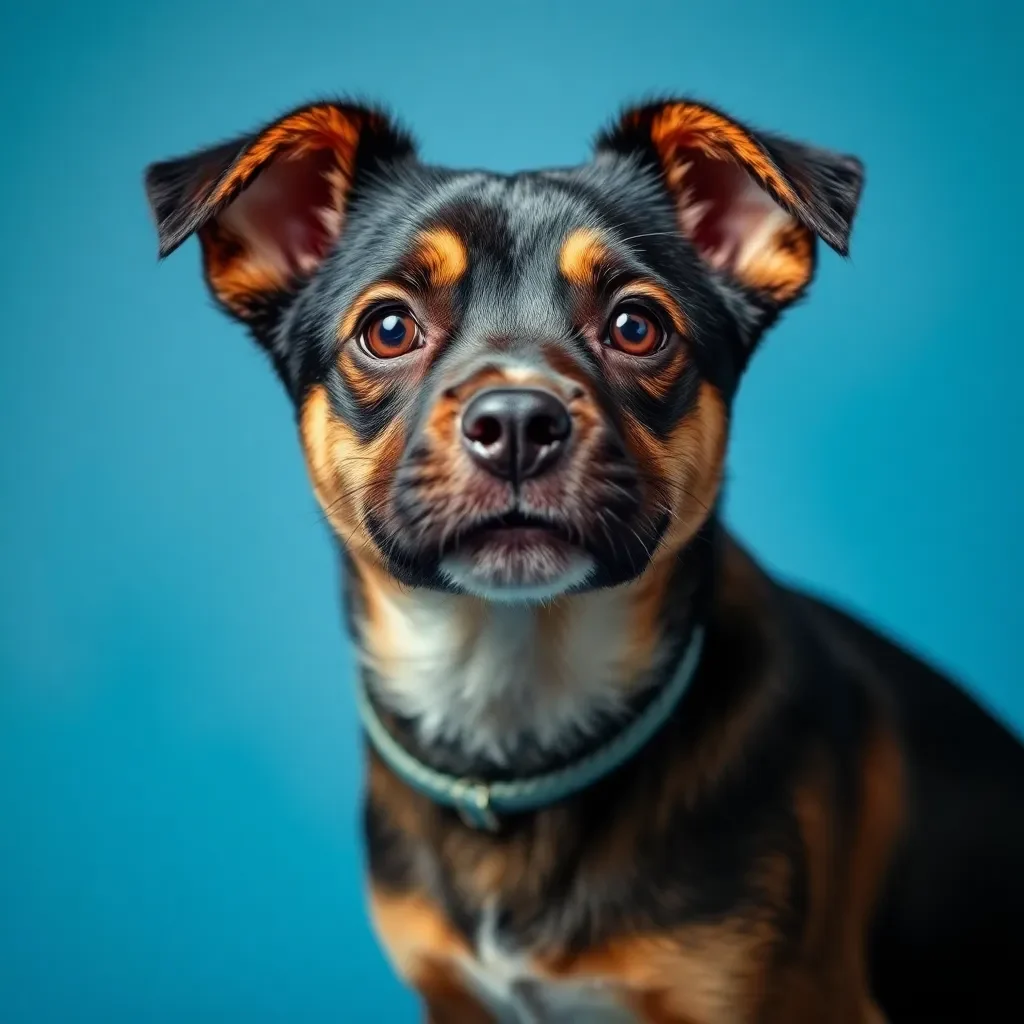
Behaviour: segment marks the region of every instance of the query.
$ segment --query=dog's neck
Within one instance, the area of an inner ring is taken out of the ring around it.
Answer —
[[[472,597],[402,587],[380,570],[354,566],[357,597],[350,610],[357,647],[373,701],[395,735],[415,757],[437,770],[484,779],[511,778],[552,770],[594,748],[615,732],[674,673],[692,628],[704,609],[714,567],[717,531],[713,523],[705,527],[683,553],[657,561],[637,580],[625,586],[567,596],[546,604],[500,604]]]

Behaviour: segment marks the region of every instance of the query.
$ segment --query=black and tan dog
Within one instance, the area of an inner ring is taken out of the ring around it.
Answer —
[[[732,397],[759,337],[810,284],[819,240],[845,254],[863,179],[859,161],[754,130],[700,103],[670,100],[631,110],[600,137],[585,166],[505,176],[422,165],[408,136],[378,111],[331,101],[306,106],[249,136],[148,169],[147,186],[165,256],[197,232],[209,289],[267,352],[292,399],[315,493],[340,544],[352,632],[362,661],[362,713],[370,741],[366,819],[373,921],[397,971],[421,993],[429,1021],[639,1021],[714,1024],[1015,1019],[1024,953],[1024,748],[953,684],[841,611],[771,581],[724,531],[717,516]]]

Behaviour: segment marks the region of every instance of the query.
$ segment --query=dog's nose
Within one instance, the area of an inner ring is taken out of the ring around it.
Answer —
[[[472,457],[484,468],[496,476],[516,482],[539,475],[553,465],[564,451],[572,430],[572,420],[569,411],[560,399],[548,391],[531,388],[500,388],[485,390],[473,398],[464,411],[462,419],[463,441]]]

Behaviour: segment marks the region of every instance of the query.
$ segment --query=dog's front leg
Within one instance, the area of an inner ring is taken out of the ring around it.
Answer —
[[[396,973],[421,999],[426,1024],[497,1024],[496,1020],[466,987],[458,967],[470,954],[465,941],[459,937],[439,909],[421,893],[412,891],[392,892],[371,885],[370,909],[375,931]]]
[[[844,991],[833,986],[817,985],[812,982],[802,985],[798,980],[791,987],[787,986],[763,1009],[758,1019],[767,1024],[888,1024],[887,1018],[875,1001],[861,986],[850,986]]]
[[[496,1020],[459,982],[455,974],[436,964],[430,972],[422,973],[415,983],[423,1002],[425,1024],[497,1024]]]

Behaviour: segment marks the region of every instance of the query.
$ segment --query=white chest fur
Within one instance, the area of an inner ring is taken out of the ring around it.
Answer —
[[[495,1017],[499,1024],[578,1024],[582,1022],[597,1024],[633,1024],[637,1019],[618,999],[617,986],[599,979],[556,979],[541,974],[528,956],[504,948],[494,926],[494,914],[485,914],[477,936],[475,957],[464,959],[459,965],[467,986]]]
[[[372,614],[364,624],[364,660],[376,672],[381,695],[391,707],[415,721],[422,743],[455,742],[466,754],[504,765],[525,736],[543,751],[558,751],[567,736],[589,734],[609,715],[620,710],[629,694],[622,680],[637,680],[650,665],[651,657],[634,635],[628,591],[601,591],[575,597],[562,614],[545,607],[495,605],[456,595],[396,591],[377,594]]]

